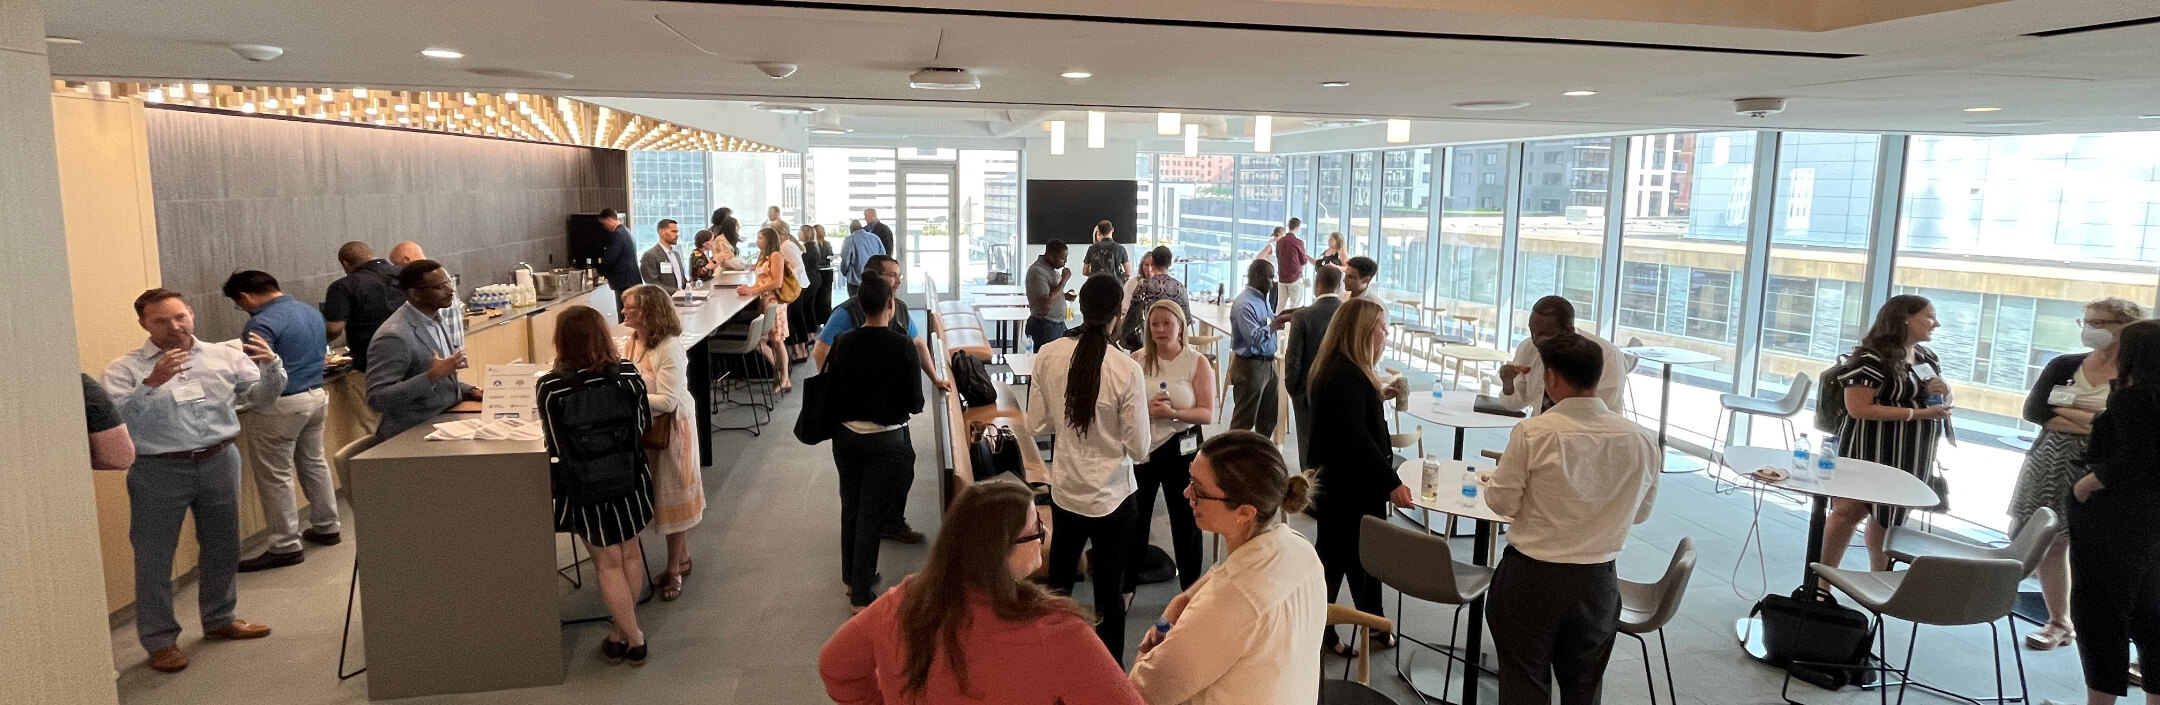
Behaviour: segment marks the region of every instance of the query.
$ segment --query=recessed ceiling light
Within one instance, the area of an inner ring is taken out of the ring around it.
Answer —
[[[1531,103],[1520,101],[1475,101],[1454,104],[1450,107],[1461,110],[1470,111],[1500,111],[1517,109],[1527,107]]]
[[[78,45],[83,43],[83,40],[71,37],[55,36],[48,36],[44,38],[48,44],[65,45]]]
[[[463,58],[464,54],[455,50],[440,48],[428,48],[420,52],[423,56],[436,59],[456,59]]]
[[[1323,87],[1330,88],[1336,88],[1347,87],[1351,83],[1348,81],[1326,81],[1319,84]]]
[[[1978,113],[1983,112],[1994,112],[2003,110],[1999,107],[1970,107],[1964,109],[1964,112]]]
[[[1071,79],[1082,79],[1091,78],[1093,74],[1087,71],[1076,70],[1074,71],[1067,71],[1060,74],[1062,78]]]
[[[804,115],[817,113],[823,111],[822,107],[788,104],[758,103],[751,106],[755,109],[763,111],[795,115]]]
[[[1569,90],[1562,93],[1563,96],[1572,97],[1585,97],[1597,95],[1599,92],[1592,90]]]
[[[2160,119],[2160,113],[2155,113],[2149,114],[2140,115],[2138,119]]]
[[[1966,121],[1968,125],[1987,127],[2025,127],[2045,124],[2045,120],[2031,120],[2005,119],[2003,120],[1986,120]]]

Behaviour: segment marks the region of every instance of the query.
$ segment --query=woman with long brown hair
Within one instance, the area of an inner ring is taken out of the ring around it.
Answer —
[[[953,704],[968,703],[1063,703],[1098,705],[1140,705],[1141,700],[1115,662],[1095,646],[1086,615],[1068,598],[1055,596],[1025,579],[1041,564],[1045,530],[1029,488],[1011,481],[995,480],[970,487],[953,500],[922,571],[886,592],[868,609],[849,620],[821,649],[818,667],[829,698],[841,705],[881,703]]]
[[[1316,548],[1325,567],[1328,601],[1333,602],[1346,578],[1357,610],[1384,617],[1380,582],[1363,569],[1358,548],[1363,516],[1384,517],[1388,501],[1409,508],[1415,501],[1394,470],[1393,453],[1382,405],[1397,392],[1393,387],[1383,390],[1374,372],[1386,341],[1387,315],[1382,305],[1363,298],[1342,302],[1322,340],[1306,385],[1313,409],[1325,411],[1315,417],[1310,438],[1310,458],[1322,486],[1314,500],[1317,522]],[[1336,655],[1354,655],[1331,628],[1323,634],[1323,647]],[[1394,634],[1376,635],[1375,643],[1392,646]]]
[[[1136,592],[1142,555],[1148,546],[1157,489],[1165,498],[1180,589],[1190,589],[1200,577],[1203,559],[1200,532],[1191,507],[1181,500],[1191,480],[1190,469],[1200,445],[1201,426],[1214,422],[1214,372],[1204,356],[1185,341],[1186,315],[1174,300],[1158,300],[1144,309],[1144,341],[1132,357],[1143,369],[1152,447],[1146,461],[1134,467],[1139,486],[1136,496],[1134,549],[1125,571],[1123,593],[1129,597]]]
[[[1874,322],[1836,378],[1842,384],[1847,416],[1837,435],[1837,456],[1874,462],[1903,470],[1926,482],[1934,478],[1937,444],[1947,428],[1953,407],[1930,399],[1946,400],[1950,392],[1935,354],[1922,345],[1939,325],[1930,301],[1922,296],[1908,294],[1892,297],[1878,312]],[[1837,567],[1858,524],[1870,518],[1864,538],[1872,570],[1888,570],[1888,559],[1882,551],[1889,527],[1902,524],[1910,510],[1899,507],[1876,506],[1854,500],[1833,499],[1823,538],[1822,563]]]
[[[1136,520],[1134,464],[1149,458],[1150,431],[1143,370],[1138,362],[1111,350],[1110,340],[1122,315],[1122,287],[1113,276],[1091,275],[1081,289],[1079,299],[1085,320],[1076,333],[1051,342],[1039,349],[1027,414],[1033,436],[1054,435],[1056,452],[1050,465],[1052,525],[1058,538],[1051,546],[1047,584],[1054,592],[1069,593],[1075,582],[1083,549],[1093,543],[1088,576],[1100,621],[1095,630],[1114,659],[1123,665],[1125,608],[1122,586]]]
[[[786,309],[795,296],[799,296],[800,287],[791,287],[793,274],[781,247],[782,235],[770,228],[761,228],[758,233],[759,256],[755,268],[756,275],[752,284],[739,286],[736,294],[746,297],[757,297],[764,305],[764,313],[773,323],[772,329],[760,347],[773,368],[776,381],[774,393],[785,393],[792,389],[790,378],[790,357],[785,345],[789,329]]]
[[[687,547],[687,531],[701,522],[706,503],[699,459],[699,438],[695,430],[695,406],[689,390],[688,357],[679,337],[683,331],[680,319],[666,290],[647,284],[628,289],[622,311],[623,323],[633,331],[624,355],[637,367],[647,386],[647,399],[656,424],[664,414],[670,421],[668,448],[647,451],[653,481],[654,529],[665,538],[668,550],[667,569],[654,579],[654,587],[662,601],[673,601],[681,597],[683,581],[693,570]]]
[[[644,566],[637,536],[653,516],[652,484],[640,438],[651,423],[647,391],[637,368],[617,355],[606,320],[590,306],[570,306],[559,315],[553,342],[557,356],[552,370],[542,377],[537,389],[538,409],[550,462],[555,531],[575,534],[588,544],[611,623],[609,636],[602,643],[602,655],[610,661],[642,665],[649,651],[635,614],[636,590]]]

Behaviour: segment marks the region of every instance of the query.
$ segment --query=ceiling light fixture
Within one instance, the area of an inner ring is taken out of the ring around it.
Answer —
[[[768,112],[793,115],[805,115],[818,113],[824,111],[822,107],[791,104],[763,103],[758,103],[751,106],[755,109]]]
[[[357,98],[366,98],[369,94],[368,89],[361,87],[354,87],[351,92],[352,97]]]
[[[1351,82],[1347,81],[1335,80],[1337,81],[1327,81],[1320,83],[1321,86],[1327,88],[1340,88],[1349,86]]]
[[[60,36],[48,36],[44,38],[48,44],[63,45],[78,45],[83,43],[83,40],[76,38]]]
[[[462,52],[443,48],[429,48],[421,51],[420,54],[426,57],[435,59],[450,60],[459,59],[465,56]]]
[[[1599,93],[1593,90],[1580,89],[1564,91],[1561,95],[1568,97],[1585,97],[1597,95]]]
[[[1410,138],[1410,122],[1405,119],[1388,119],[1386,129],[1386,142],[1395,144],[1408,143]]]
[[[2045,124],[2045,120],[2025,119],[2001,119],[1997,120],[1981,120],[1967,121],[1966,124],[1975,126],[1988,127],[2027,127]]]
[[[2139,119],[2160,119],[2160,113],[2155,113],[2151,114],[2138,115]]]
[[[1455,109],[1469,111],[1497,111],[1512,110],[1527,107],[1530,103],[1522,101],[1476,101],[1472,102],[1455,103],[1451,106]]]
[[[1158,112],[1157,135],[1170,136],[1178,135],[1180,131],[1181,114],[1172,112]]]
[[[192,83],[189,88],[189,92],[194,95],[207,95],[211,89],[208,83]]]
[[[1199,124],[1185,124],[1184,129],[1184,157],[1197,157],[1199,153]]]
[[[144,100],[147,103],[155,104],[164,102],[165,91],[161,88],[154,88],[149,90],[145,93]]]
[[[1272,152],[1272,115],[1257,115],[1254,120],[1254,152],[1267,153]]]
[[[2001,107],[1970,107],[1965,109],[1962,111],[1972,113],[1995,112],[2003,110]]]
[[[979,79],[966,69],[945,67],[926,67],[910,75],[910,88],[928,90],[975,90],[981,88]]]
[[[508,91],[503,94],[504,101],[519,102],[520,98],[519,94],[515,91]]]
[[[1101,111],[1088,111],[1088,149],[1100,149],[1104,147],[1106,122],[1106,114]]]
[[[1093,74],[1090,72],[1082,70],[1076,70],[1060,73],[1061,77],[1068,79],[1084,79],[1091,78]]]
[[[1065,152],[1065,121],[1050,121],[1050,153],[1054,156],[1062,156]]]

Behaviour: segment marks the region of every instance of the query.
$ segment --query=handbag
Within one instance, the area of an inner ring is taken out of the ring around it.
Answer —
[[[801,407],[793,431],[796,438],[805,445],[817,445],[833,438],[841,425],[835,420],[831,397],[832,375],[818,374],[802,380],[802,396]]]
[[[1000,475],[1009,474],[1018,479],[1024,480],[1025,474],[1019,451],[1018,440],[1009,428],[993,424],[971,423],[970,428],[970,463],[974,482],[981,482]]]
[[[1768,595],[1756,603],[1750,614],[1761,618],[1762,640],[1771,664],[1785,667],[1796,677],[1829,690],[1836,690],[1846,685],[1871,683],[1874,671],[1866,667],[1873,635],[1869,618],[1859,611],[1839,604],[1828,594],[1809,587],[1801,587],[1789,595]]]
[[[675,412],[670,411],[652,417],[650,425],[642,435],[640,441],[643,448],[650,450],[664,450],[669,448],[675,425]]]

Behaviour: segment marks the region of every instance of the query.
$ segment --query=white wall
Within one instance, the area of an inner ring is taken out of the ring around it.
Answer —
[[[1064,155],[1052,155],[1050,141],[1039,131],[1030,133],[1025,154],[1026,179],[1067,180],[1133,180],[1136,173],[1137,142],[1133,140],[1106,140],[1103,149],[1088,149],[1083,123],[1077,130],[1069,125]]]
[[[63,228],[43,18],[37,0],[0,0],[0,125],[0,165],[0,201],[15,206],[14,216],[0,221],[0,262],[8,262],[12,275],[0,278],[0,297],[33,305],[16,305],[0,318],[0,386],[11,403],[0,406],[0,437],[12,439],[0,465],[0,566],[0,635],[0,699],[16,705],[117,703],[104,601],[94,494],[89,461],[81,398],[69,271]]]

